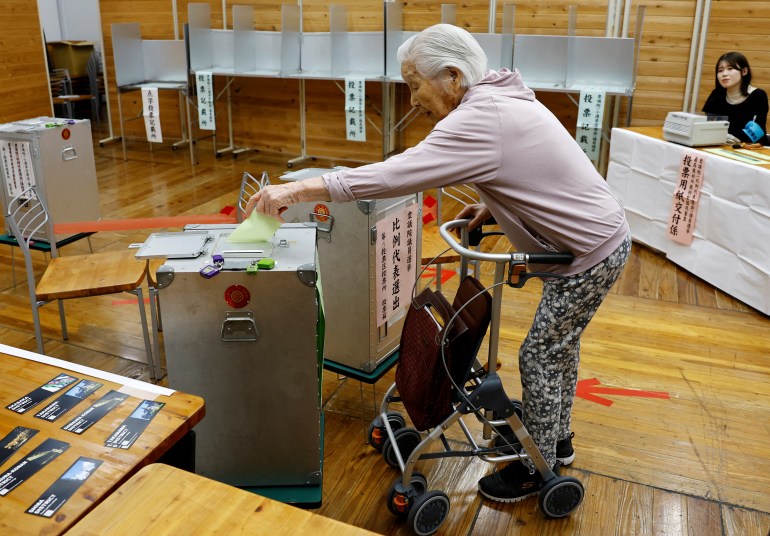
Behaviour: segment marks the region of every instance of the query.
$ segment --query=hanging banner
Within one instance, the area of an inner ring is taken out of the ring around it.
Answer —
[[[595,161],[599,159],[599,150],[601,145],[601,141],[605,96],[605,92],[597,92],[582,90],[580,96],[576,133],[576,140],[591,161]]]
[[[213,83],[213,75],[209,72],[197,72],[195,76],[197,93],[199,128],[202,130],[216,130]]]
[[[366,142],[365,105],[365,79],[362,77],[346,77],[345,82],[346,130],[347,140],[353,141]]]
[[[684,152],[678,175],[678,183],[673,195],[672,208],[667,231],[667,237],[671,240],[688,246],[692,243],[705,167],[705,161],[704,157],[695,153]]]
[[[418,208],[417,204],[411,204],[394,214],[377,222],[376,227],[377,236],[376,243],[376,273],[377,283],[376,292],[377,314],[377,327],[381,326],[409,303],[415,280],[416,246],[416,236]]]
[[[145,124],[147,140],[153,143],[163,143],[160,120],[160,116],[158,94],[158,88],[146,87],[141,88],[143,108],[143,113]]]

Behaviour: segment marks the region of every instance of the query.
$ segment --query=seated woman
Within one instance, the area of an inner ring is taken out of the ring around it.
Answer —
[[[768,140],[766,125],[768,111],[768,97],[765,91],[751,85],[752,74],[749,64],[745,56],[738,52],[728,52],[720,57],[716,65],[715,89],[711,93],[703,107],[702,111],[709,115],[727,116],[729,118],[728,143],[760,143],[764,145],[770,144]]]

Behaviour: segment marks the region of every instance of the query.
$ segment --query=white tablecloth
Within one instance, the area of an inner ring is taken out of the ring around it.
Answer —
[[[671,214],[673,193],[679,174],[683,153],[698,150],[622,129],[613,129],[607,178],[608,185],[624,205],[634,239],[664,253],[671,261],[729,294],[766,314],[770,314],[770,170],[700,151],[700,155],[705,155],[705,171],[693,242],[689,247],[667,239],[667,226]]]

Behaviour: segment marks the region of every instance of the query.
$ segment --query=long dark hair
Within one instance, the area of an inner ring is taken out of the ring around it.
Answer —
[[[747,70],[746,74],[741,76],[740,91],[743,96],[748,96],[748,88],[752,78],[751,69],[745,56],[739,52],[734,51],[723,54],[716,63],[715,70],[715,87],[716,89],[726,93],[726,90],[720,84],[718,75],[719,65],[723,62],[736,69],[742,73],[744,68]]]

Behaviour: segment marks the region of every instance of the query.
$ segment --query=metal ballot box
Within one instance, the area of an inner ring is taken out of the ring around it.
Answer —
[[[196,472],[216,480],[242,487],[321,485],[321,359],[323,332],[319,326],[320,306],[317,294],[316,226],[285,224],[278,229],[271,242],[230,243],[227,238],[236,225],[188,225],[182,233],[158,233],[160,239],[173,242],[191,239],[190,249],[195,258],[169,258],[157,271],[169,387],[204,397],[207,417],[196,427]],[[153,234],[136,256],[153,257],[178,248],[152,245]],[[250,266],[263,259],[274,260],[273,268],[253,270]],[[179,250],[169,256],[185,256]]]
[[[8,212],[8,202],[30,186],[36,186],[41,197],[47,205],[53,224],[96,220],[100,219],[100,205],[90,124],[90,120],[74,120],[46,117],[31,119],[0,125],[0,175],[3,184],[1,196],[4,214]],[[42,230],[37,239],[51,242],[51,238]],[[61,240],[71,235],[57,233],[56,240]],[[6,233],[10,231],[6,222]]]
[[[324,308],[326,324],[325,351],[326,359],[366,372],[371,372],[398,349],[408,299],[402,301],[398,313],[378,327],[377,288],[378,284],[376,272],[380,257],[377,248],[376,227],[378,223],[412,205],[421,211],[422,193],[394,198],[343,203],[326,202],[297,204],[289,207],[281,216],[288,222],[315,222],[318,226],[318,253],[324,296]],[[319,175],[331,170],[319,168],[312,168],[284,174],[282,180],[302,180]],[[411,274],[401,274],[405,280],[413,282],[419,269],[419,257],[411,266]],[[415,229],[415,251],[419,253],[419,229]],[[411,295],[411,283],[406,283],[409,287],[406,294]],[[422,223],[417,217],[416,226]]]

